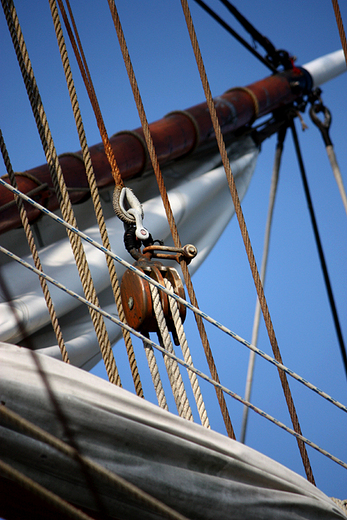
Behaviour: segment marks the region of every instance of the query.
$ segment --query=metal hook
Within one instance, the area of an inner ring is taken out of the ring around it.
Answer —
[[[135,224],[136,230],[136,237],[141,240],[147,240],[149,237],[149,231],[143,226],[143,222],[144,215],[142,205],[134,194],[131,189],[124,187],[120,189],[116,187],[114,192],[113,203],[115,213],[122,221],[128,224]]]

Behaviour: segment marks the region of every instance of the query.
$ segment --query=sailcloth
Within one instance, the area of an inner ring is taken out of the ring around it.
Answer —
[[[181,162],[164,170],[165,178],[169,188],[169,197],[183,243],[192,243],[197,246],[199,252],[191,265],[191,272],[195,271],[208,255],[234,213],[234,209],[227,184],[223,167],[218,165],[221,157],[214,155],[201,165],[201,160],[195,159]],[[0,341],[4,341],[21,344],[20,330],[11,305],[15,307],[34,348],[46,354],[61,359],[60,351],[50,324],[50,319],[37,276],[29,271],[23,279],[23,267],[12,261],[2,267],[3,279],[11,281],[12,305],[7,304],[3,295],[0,305]],[[86,307],[56,287],[49,287],[62,328],[71,364],[88,369],[95,365],[101,358],[96,336]],[[50,227],[45,232],[48,216],[37,224],[42,228],[41,236],[52,242],[40,249],[39,255],[45,272],[79,294],[83,292],[68,239],[64,238],[53,242]],[[171,243],[169,227],[160,197],[152,195],[157,192],[155,179],[151,176],[132,181],[131,186],[143,204],[146,226],[154,238],[164,240],[166,244]],[[245,195],[256,165],[259,150],[250,137],[230,145],[229,155],[241,199]],[[87,258],[102,308],[111,314],[117,315],[104,255],[90,244],[84,243]],[[134,260],[126,253],[123,243],[124,226],[112,212],[106,221],[112,250],[131,264]],[[108,321],[107,326],[111,342],[116,342],[121,336],[121,329],[116,325]],[[98,226],[94,225],[86,228],[79,228],[96,241],[101,243]],[[84,223],[92,212],[88,201],[82,208],[77,207],[81,214],[77,221]],[[13,251],[19,238],[14,234],[8,249]],[[119,278],[124,273],[124,267],[116,265]],[[112,210],[110,202],[106,212]],[[33,263],[29,255],[26,260]]]
[[[0,348],[0,390],[2,402],[8,407],[52,434],[66,440],[64,428],[57,416],[43,379],[38,371],[37,358],[45,373],[51,389],[63,412],[64,420],[71,430],[82,454],[131,482],[189,518],[197,520],[245,520],[249,519],[286,520],[329,520],[346,518],[342,511],[329,498],[299,475],[252,449],[217,433],[175,416],[144,400],[91,374],[46,356],[34,354],[27,349],[1,343]],[[94,509],[93,497],[76,463],[44,444],[8,427],[3,423],[0,427],[0,445],[3,460],[69,501],[88,509]],[[102,501],[109,515],[124,519],[157,519],[158,515],[93,476]]]

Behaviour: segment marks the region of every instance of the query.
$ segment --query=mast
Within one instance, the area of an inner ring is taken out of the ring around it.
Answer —
[[[278,108],[288,105],[312,89],[311,75],[302,68],[295,67],[291,70],[279,73],[244,87],[236,87],[215,98],[217,112],[225,139],[230,139],[237,130],[250,125],[257,119],[271,113]],[[150,128],[156,150],[161,166],[192,153],[200,153],[213,146],[215,139],[212,123],[205,102],[186,110],[171,112],[162,119],[151,124]],[[121,132],[111,137],[110,141],[123,179],[127,180],[140,175],[147,169],[147,153],[141,127],[136,130]],[[52,183],[47,165],[42,165],[16,176],[19,190],[31,196],[35,195],[35,200],[52,211],[58,208],[58,202],[52,191]],[[72,203],[80,202],[85,198],[88,185],[81,152],[64,154],[60,156],[61,167],[68,186],[74,189],[69,193]],[[1,213],[0,234],[20,226],[20,219],[12,196],[6,188],[0,186],[0,209]],[[113,185],[113,179],[107,159],[101,144],[90,147],[90,152],[98,185],[101,188]],[[28,210],[28,217],[31,222],[38,218],[40,212],[31,206]]]

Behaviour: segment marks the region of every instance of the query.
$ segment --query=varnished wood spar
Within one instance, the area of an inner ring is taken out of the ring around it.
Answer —
[[[233,89],[215,99],[218,117],[222,128],[223,134],[227,135],[282,106],[289,104],[309,88],[310,78],[301,69],[295,68],[293,70],[268,77],[243,89]],[[175,112],[149,125],[161,167],[168,161],[187,155],[196,149],[202,149],[214,139],[214,131],[206,103],[202,103],[182,112]],[[134,131],[115,134],[110,140],[123,180],[125,181],[141,174],[148,166],[147,155],[142,142],[142,128]],[[24,175],[15,175],[20,190],[28,194],[33,190],[37,192],[31,197],[52,211],[59,207],[56,199],[47,165],[42,165],[27,171]],[[62,170],[68,187],[73,189],[70,194],[72,203],[82,202],[87,195],[88,184],[83,163],[75,154],[67,154],[60,158]],[[13,199],[12,193],[0,186],[0,233],[19,227],[21,223],[15,204],[9,205]],[[114,182],[102,144],[98,144],[89,148],[99,188],[111,186]],[[39,211],[29,206],[28,216],[31,223],[39,217]],[[292,81],[296,82],[295,93],[291,87]]]

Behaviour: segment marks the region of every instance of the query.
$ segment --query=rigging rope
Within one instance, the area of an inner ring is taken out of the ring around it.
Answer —
[[[254,411],[271,422],[275,424],[295,437],[303,443],[305,443],[343,467],[347,470],[347,464],[320,447],[302,435],[298,433],[262,410],[254,405],[246,401],[241,397],[224,386],[219,382],[215,381],[193,366],[180,359],[174,354],[166,350],[162,346],[158,345],[115,317],[85,299],[76,293],[70,290],[49,276],[44,273],[39,271],[34,267],[7,250],[0,245],[0,251],[4,253],[33,272],[43,277],[48,281],[61,289],[79,301],[98,311],[102,315],[114,323],[126,328],[138,337],[167,356],[174,360],[185,368],[194,372],[199,376],[235,399],[241,403],[248,406]],[[339,403],[340,406],[347,412],[347,408]],[[181,302],[181,298],[177,297],[175,299]],[[145,280],[147,276],[142,273]],[[148,276],[148,281],[152,280]]]
[[[201,54],[190,11],[187,0],[181,0],[182,7],[200,75],[212,121],[218,145],[230,190],[249,262],[258,296],[262,310],[270,341],[276,360],[282,363],[282,359],[273,326],[261,281],[252,248],[235,183],[228,158],[223,137],[217,115]],[[301,429],[286,374],[279,370],[279,375],[290,415],[294,429],[301,436]],[[306,448],[303,442],[297,437],[298,444],[303,463],[308,480],[314,484],[314,479],[309,459]]]
[[[45,154],[47,162],[64,220],[77,227],[77,223],[73,211],[53,140],[35,78],[17,15],[14,5],[12,0],[1,0],[16,54],[20,67]],[[82,243],[79,237],[69,231],[68,234],[85,295],[87,299],[93,301],[98,308],[99,305],[98,299],[95,289]],[[99,313],[92,311],[90,312],[104,361],[109,380],[117,385],[121,385],[120,379],[114,358],[105,324]]]
[[[85,57],[79,36],[71,8],[68,0],[66,2],[76,39],[75,38],[63,4],[61,0],[57,0],[72,45],[80,70],[96,119],[102,141],[104,146],[105,152],[111,168],[112,175],[114,179],[116,186],[123,187],[123,182],[108,136],[93,84],[87,63]]]
[[[57,495],[48,490],[36,482],[15,469],[0,459],[0,470],[2,474],[12,480],[22,488],[27,490],[60,513],[63,517],[61,518],[69,518],[77,520],[93,520],[93,518],[88,515],[67,502]],[[40,504],[36,504],[34,509],[39,508]]]
[[[317,88],[318,92],[317,98],[319,103],[313,103],[309,111],[311,119],[320,131],[325,145],[327,154],[340,194],[346,213],[347,215],[347,197],[342,178],[341,172],[337,162],[336,156],[332,142],[329,133],[331,122],[331,114],[327,107],[324,106],[322,101],[319,96],[321,92]],[[319,112],[324,112],[324,120],[322,121],[317,114]]]
[[[278,139],[276,147],[269,199],[269,203],[265,233],[260,277],[264,287],[265,281],[270,239],[271,227],[278,182],[280,165],[283,149],[283,144],[287,128],[286,126],[278,132]],[[246,381],[245,400],[250,401],[255,359],[255,351],[250,352],[248,369]],[[254,319],[251,343],[256,346],[257,344],[261,310],[259,300],[257,297]],[[248,407],[245,407],[243,413],[242,424],[240,438],[240,442],[245,443],[248,414]]]
[[[143,341],[143,344],[152,380],[156,394],[158,402],[158,406],[168,411],[168,407],[164,390],[160,376],[159,370],[154,353],[153,348],[148,342]],[[149,336],[146,334],[143,335],[149,339]]]
[[[336,400],[291,370],[238,335],[231,330],[220,323],[176,294],[171,292],[167,289],[140,270],[121,258],[113,252],[106,249],[100,244],[87,235],[71,225],[23,193],[13,187],[0,178],[0,184],[29,203],[54,220],[79,236],[87,242],[101,251],[105,254],[110,256],[116,261],[128,269],[136,273],[137,275],[167,294],[181,304],[184,305],[193,312],[251,350],[255,351],[260,356],[274,365],[310,389],[342,410],[347,412],[347,407]],[[18,261],[27,267],[32,270],[32,266],[23,261],[0,246],[0,250]],[[70,293],[59,281],[54,284],[69,294]],[[84,304],[86,300],[77,295],[76,298]],[[111,320],[118,324],[121,323],[113,318]],[[87,304],[92,307],[94,304]],[[123,325],[126,329],[128,325]],[[97,310],[103,314],[100,309]],[[132,333],[132,329],[128,328]]]
[[[181,243],[173,214],[165,186],[157,155],[154,146],[144,108],[133,68],[119,17],[114,0],[108,0],[110,10],[123,56],[137,108],[141,122],[149,154],[157,181],[159,190],[162,198],[175,247],[181,247]],[[219,382],[219,377],[202,319],[199,315],[195,314],[195,318],[212,378]],[[235,439],[235,435],[223,393],[216,387],[216,393],[226,429],[229,437]],[[183,258],[180,264],[189,296],[192,305],[197,308],[198,304],[188,268],[187,264]]]
[[[164,355],[163,357],[176,405],[179,415],[188,420],[193,421],[193,416],[180,371],[179,366],[176,361]],[[173,354],[174,354],[174,350],[161,303],[159,291],[155,286],[151,284],[150,289],[152,297],[154,313],[157,321],[159,330],[158,337],[160,343],[165,350]]]
[[[69,359],[62,333],[55,310],[53,302],[46,282],[43,278],[39,278],[46,303],[50,316],[51,321],[57,340],[60,351],[64,362],[69,363]],[[41,271],[43,270],[37,249],[24,204],[22,199],[15,195],[14,197],[20,213],[21,220],[27,239],[36,268]],[[18,189],[15,175],[13,171],[10,159],[7,151],[2,132],[0,131],[0,143],[1,151],[7,172],[12,186]]]
[[[55,0],[50,0],[50,7],[59,48],[69,93],[71,103],[80,142],[83,157],[78,156],[83,160],[85,167],[96,216],[103,245],[107,249],[111,249],[99,195],[98,189],[88,146],[81,114],[79,106],[71,69],[59,16],[57,5]],[[143,391],[134,352],[131,337],[128,331],[122,329],[131,371],[136,392],[138,396],[143,397]],[[125,317],[121,299],[120,288],[114,263],[111,257],[106,256],[106,260],[108,268],[113,292],[117,308],[118,314],[121,320],[125,322]]]
[[[343,48],[345,59],[347,65],[347,45],[346,36],[344,28],[340,11],[339,6],[338,0],[332,0],[333,7],[337,24],[340,37],[342,46]]]
[[[294,121],[292,121],[291,128],[301,176],[303,184],[308,208],[313,229],[317,248],[322,270],[332,314],[336,332],[345,370],[347,377],[347,355],[341,328],[335,302],[324,254],[317,223],[311,197],[306,174],[301,152]]]
[[[193,365],[191,354],[189,349],[178,306],[177,301],[171,297],[168,297],[172,317],[175,327],[177,335],[185,361],[187,365]],[[198,380],[195,373],[191,371],[188,371],[188,375],[190,380],[198,411],[201,423],[205,428],[210,428],[210,426],[204,402]],[[165,287],[172,293],[174,292],[171,282],[164,277]]]
[[[102,478],[117,491],[122,491],[128,494],[132,498],[137,500],[149,507],[155,512],[161,515],[162,518],[166,518],[172,520],[187,520],[184,516],[169,507],[128,481],[79,453],[76,449],[27,420],[23,418],[15,412],[0,404],[0,414],[16,428],[28,435],[48,445],[72,459],[82,461],[83,464],[92,474]]]

